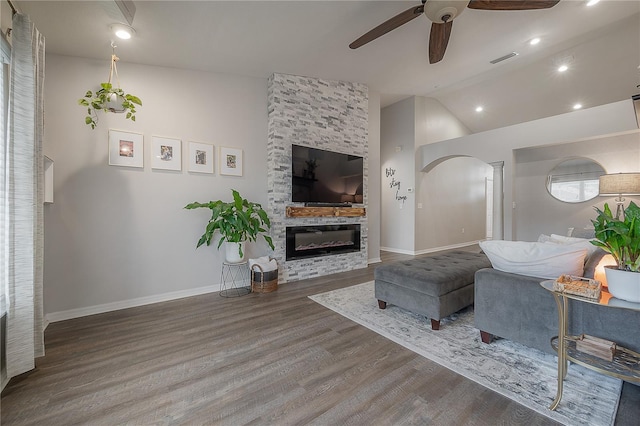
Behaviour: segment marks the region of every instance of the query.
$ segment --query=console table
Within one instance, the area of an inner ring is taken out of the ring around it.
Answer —
[[[576,348],[576,342],[580,337],[567,335],[568,323],[568,299],[586,303],[598,304],[608,308],[640,311],[640,303],[633,303],[614,298],[606,291],[602,289],[600,298],[596,300],[554,291],[553,286],[554,280],[547,280],[540,283],[542,287],[552,293],[558,308],[558,336],[553,338],[551,342],[552,346],[558,353],[558,384],[556,396],[550,407],[551,410],[555,410],[559,404],[562,397],[564,379],[567,373],[568,363],[570,361],[595,371],[627,381],[640,384],[640,354],[625,348],[618,346],[612,361],[605,360],[581,351]],[[606,339],[607,336],[597,336]]]

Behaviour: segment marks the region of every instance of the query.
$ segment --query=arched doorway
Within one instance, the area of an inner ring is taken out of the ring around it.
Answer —
[[[490,238],[499,239],[503,238],[503,207],[502,203],[503,183],[503,162],[489,164],[477,158],[466,156],[450,156],[435,160],[421,170],[417,187],[416,232],[416,251],[421,252],[432,248],[455,247]]]

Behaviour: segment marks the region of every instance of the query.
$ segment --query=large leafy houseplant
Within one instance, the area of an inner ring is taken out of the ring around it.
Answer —
[[[617,219],[613,216],[608,204],[605,203],[603,210],[595,208],[598,214],[595,220],[591,221],[595,229],[595,239],[591,243],[611,254],[620,270],[640,273],[640,209],[632,200],[629,205],[625,210],[623,220]]]
[[[186,209],[207,208],[211,209],[211,217],[206,226],[205,231],[198,242],[196,248],[205,244],[209,247],[217,230],[221,237],[217,246],[219,249],[223,242],[241,243],[246,241],[256,241],[258,236],[262,235],[271,248],[274,249],[272,238],[266,234],[270,228],[270,221],[266,212],[259,203],[251,202],[241,197],[238,191],[232,189],[233,199],[232,203],[219,200],[206,203],[194,202],[185,206]],[[238,247],[240,258],[244,257],[241,244]]]

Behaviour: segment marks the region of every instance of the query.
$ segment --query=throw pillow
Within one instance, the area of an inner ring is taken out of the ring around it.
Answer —
[[[551,237],[548,235],[544,234],[540,234],[540,236],[538,238],[537,242],[541,242],[542,243],[550,241]]]
[[[592,244],[589,239],[563,236],[555,234],[550,234],[550,242],[559,244],[572,245],[583,248],[587,250],[587,255],[585,259],[585,264],[589,259],[598,249],[598,247]]]
[[[593,227],[585,228],[573,227],[575,228],[568,228],[570,229],[570,233],[568,233],[568,236],[573,237],[581,238],[592,239],[595,237],[595,231]]]
[[[517,274],[550,279],[556,278],[563,274],[569,274],[581,277],[584,271],[584,263],[587,251],[586,249],[572,245],[514,241],[491,240],[478,243],[489,259],[494,269]]]

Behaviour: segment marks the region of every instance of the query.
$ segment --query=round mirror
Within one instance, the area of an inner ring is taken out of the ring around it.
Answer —
[[[585,158],[574,158],[561,162],[552,169],[547,178],[547,189],[551,196],[561,201],[571,203],[576,203],[591,200],[599,195],[599,177],[607,173],[602,166],[593,160]]]

